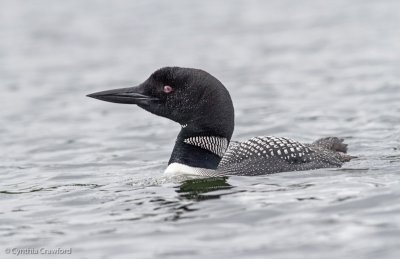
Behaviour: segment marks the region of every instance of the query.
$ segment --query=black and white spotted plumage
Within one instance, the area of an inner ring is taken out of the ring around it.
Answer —
[[[302,144],[287,138],[267,136],[261,136],[252,138],[244,142],[235,143],[230,147],[223,157],[217,169],[221,174],[238,175],[259,175],[275,173],[287,171],[298,171],[322,168],[340,167],[345,162],[348,157],[343,153],[337,152],[329,146],[328,139],[337,146],[344,145],[340,139],[336,138],[332,138],[322,139],[312,144]]]
[[[200,136],[183,140],[185,143],[196,146],[216,154],[222,158],[215,173],[218,175],[258,175],[269,174],[287,171],[300,171],[321,168],[325,168],[340,167],[344,162],[349,160],[352,157],[345,155],[348,145],[342,144],[343,140],[334,137],[328,138],[320,139],[311,144],[302,144],[296,141],[284,137],[263,136],[255,137],[243,142],[231,142],[229,149],[225,152],[228,144],[227,140],[223,138],[210,136]],[[201,170],[196,173],[201,175]]]

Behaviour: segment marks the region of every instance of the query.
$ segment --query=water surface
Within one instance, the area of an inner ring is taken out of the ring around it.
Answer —
[[[0,258],[16,258],[4,252],[6,248],[72,248],[72,258],[372,258],[399,258],[400,254],[400,44],[400,2],[387,0],[292,1],[288,0],[252,1],[130,1],[126,0],[108,1],[37,1],[3,0],[0,9],[0,205]],[[305,142],[332,135],[345,138],[350,152],[359,157],[340,169],[328,169],[253,177],[233,177],[201,180],[173,181],[162,177],[180,126],[131,106],[100,102],[85,97],[87,93],[114,88],[132,86],[143,81],[156,69],[167,65],[202,68],[219,78],[231,92],[236,110],[235,140],[244,140],[257,135],[273,135],[289,137]]]

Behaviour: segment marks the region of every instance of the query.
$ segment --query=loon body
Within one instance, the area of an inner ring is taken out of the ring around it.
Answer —
[[[156,71],[143,83],[134,87],[117,89],[99,92],[87,96],[105,101],[117,103],[134,104],[154,114],[168,118],[180,124],[182,128],[178,136],[165,173],[170,174],[189,174],[207,176],[232,175],[259,175],[290,171],[312,170],[310,169],[341,167],[344,162],[349,161],[352,157],[346,154],[347,148],[342,139],[331,137],[320,139],[311,144],[304,144],[282,137],[265,136],[255,137],[243,142],[231,142],[231,138],[234,128],[234,110],[231,98],[227,90],[220,81],[206,72],[198,69],[171,67],[165,67]]]

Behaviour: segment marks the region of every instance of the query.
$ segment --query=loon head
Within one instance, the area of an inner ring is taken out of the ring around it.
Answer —
[[[198,69],[174,67],[165,67],[156,71],[145,81],[138,86],[98,92],[87,95],[92,98],[115,103],[134,104],[154,114],[173,120],[181,125],[182,129],[179,134],[169,163],[177,162],[192,166],[210,168],[216,168],[231,138],[234,128],[234,110],[231,98],[228,91],[221,82],[207,72]]]
[[[194,135],[199,134],[204,135],[214,135],[224,137],[230,140],[234,126],[234,111],[232,102],[229,93],[220,81],[208,73],[202,70],[189,68],[171,67],[165,67],[156,71],[145,81],[138,86],[111,90],[93,93],[87,96],[108,102],[128,104],[135,104],[144,109],[152,113],[172,120],[180,124]]]

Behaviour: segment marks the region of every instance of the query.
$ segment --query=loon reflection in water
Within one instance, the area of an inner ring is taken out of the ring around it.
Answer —
[[[135,87],[117,89],[99,92],[87,96],[109,102],[129,104],[134,104],[154,114],[168,118],[180,124],[182,128],[178,136],[171,156],[165,174],[170,175],[188,174],[213,177],[227,175],[259,175],[290,171],[298,171],[325,168],[341,167],[343,163],[348,161],[353,157],[346,154],[347,146],[342,139],[334,137],[322,138],[310,144],[304,144],[282,137],[262,136],[252,138],[244,142],[231,142],[231,138],[234,128],[234,110],[231,98],[228,91],[221,82],[207,72],[197,69],[173,67],[165,67],[154,72],[145,82]]]
[[[216,199],[220,198],[224,194],[208,193],[211,192],[215,192],[221,190],[226,190],[231,189],[235,186],[230,185],[227,181],[228,177],[211,177],[209,178],[195,179],[185,180],[177,187],[176,191],[179,195],[179,196],[187,199],[199,201],[203,200]]]

